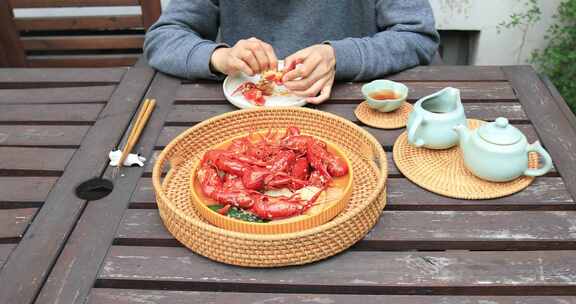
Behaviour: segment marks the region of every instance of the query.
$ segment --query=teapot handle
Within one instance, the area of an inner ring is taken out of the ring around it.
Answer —
[[[553,163],[551,157],[547,151],[542,147],[539,141],[536,142],[528,146],[527,152],[536,152],[542,157],[543,163],[542,167],[537,169],[527,169],[524,173],[524,175],[529,176],[541,176],[549,172],[553,168]]]
[[[422,116],[417,112],[413,110],[412,114],[414,115],[414,120],[408,129],[408,142],[413,145],[417,147],[421,147],[424,145],[424,141],[420,138],[416,140],[416,133],[421,124],[422,124],[423,120]]]

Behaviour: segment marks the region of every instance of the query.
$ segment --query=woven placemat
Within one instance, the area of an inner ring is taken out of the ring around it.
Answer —
[[[354,112],[357,118],[366,125],[371,126],[376,128],[387,129],[396,129],[405,127],[407,123],[408,117],[413,107],[410,103],[404,102],[402,106],[398,109],[394,111],[385,113],[386,112],[380,112],[369,107],[366,100],[358,105]]]
[[[507,196],[523,190],[533,182],[534,178],[525,176],[509,182],[497,183],[483,180],[475,176],[465,167],[459,146],[444,150],[434,150],[414,147],[409,144],[407,138],[407,132],[403,132],[396,141],[393,148],[393,158],[396,165],[406,178],[423,188],[435,193],[454,198],[465,199],[492,199]],[[538,165],[538,154],[531,153],[529,166],[535,169]],[[469,128],[477,128],[484,122],[479,120],[468,119]]]

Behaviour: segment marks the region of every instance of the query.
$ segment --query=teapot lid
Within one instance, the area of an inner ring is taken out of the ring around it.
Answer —
[[[498,117],[494,122],[482,125],[478,130],[478,133],[482,139],[491,143],[498,145],[511,145],[517,143],[524,135],[515,127],[510,125],[508,119],[502,117]]]

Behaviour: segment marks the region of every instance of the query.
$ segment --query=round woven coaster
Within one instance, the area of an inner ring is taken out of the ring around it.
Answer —
[[[387,129],[396,129],[405,127],[407,123],[408,117],[413,107],[412,105],[406,102],[398,109],[392,112],[380,112],[369,107],[366,100],[358,105],[354,112],[357,118],[366,125],[371,126],[376,128]]]
[[[475,176],[465,167],[462,155],[458,146],[444,150],[435,150],[412,147],[407,140],[407,133],[403,132],[396,141],[393,148],[393,159],[399,170],[409,179],[416,184],[432,192],[453,198],[466,199],[492,199],[510,195],[520,191],[527,187],[533,182],[534,178],[525,176],[520,177],[513,181],[500,183],[485,181]],[[538,166],[538,155],[531,153],[529,167],[534,168]],[[469,128],[477,128],[484,122],[479,120],[468,119]]]

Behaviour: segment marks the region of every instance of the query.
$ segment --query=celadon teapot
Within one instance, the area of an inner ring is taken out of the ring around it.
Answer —
[[[522,132],[510,124],[506,118],[500,117],[493,122],[485,124],[474,130],[470,130],[463,124],[453,127],[459,136],[459,146],[463,155],[465,165],[476,176],[489,181],[500,182],[504,182],[513,180],[523,175],[530,176],[540,176],[545,174],[550,171],[553,165],[552,160],[548,152],[542,147],[538,141],[530,145]],[[528,156],[529,152],[537,152],[540,156],[539,160],[542,164],[542,168],[534,169],[528,168],[529,160]]]

